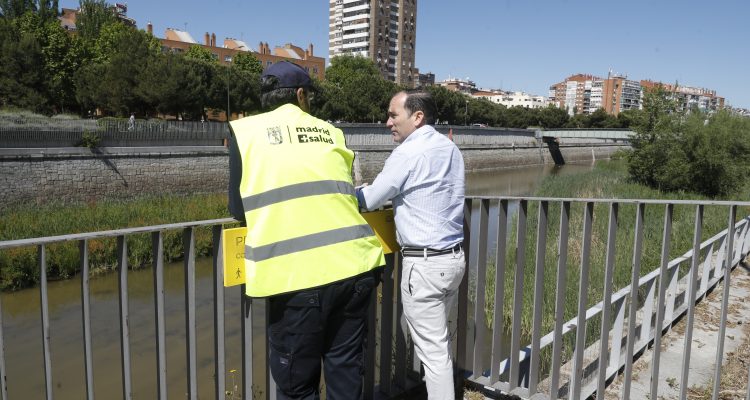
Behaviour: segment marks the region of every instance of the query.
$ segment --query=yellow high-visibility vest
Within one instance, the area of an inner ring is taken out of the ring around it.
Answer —
[[[263,297],[325,285],[364,273],[385,263],[381,245],[370,227],[359,213],[351,177],[351,168],[354,155],[345,145],[343,132],[326,122],[311,116],[296,106],[287,104],[271,112],[245,118],[231,122],[242,160],[242,175],[240,190],[247,226],[247,235],[245,240],[246,294],[252,297]]]

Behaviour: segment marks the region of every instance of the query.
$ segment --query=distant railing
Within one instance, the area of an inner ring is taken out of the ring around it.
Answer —
[[[91,119],[61,119],[34,117],[15,117],[0,114],[0,148],[76,147],[82,144],[84,135],[97,136],[99,147],[207,146],[221,146],[229,135],[229,129],[226,123],[218,122],[143,120],[137,120],[131,125],[127,119],[106,118],[97,120]],[[596,144],[610,144],[617,141],[625,142],[632,132],[611,130],[561,130],[539,131],[530,129],[469,127],[465,126],[435,125],[438,131],[451,137],[454,142],[462,148],[478,147],[539,147],[541,135],[559,138],[559,143],[563,145]],[[343,130],[348,146],[355,150],[390,150],[396,146],[390,131],[384,124],[360,124],[342,123],[334,125]]]
[[[226,123],[212,122],[187,121],[137,120],[132,125],[127,119],[73,120],[0,116],[0,147],[74,147],[80,145],[85,134],[98,136],[99,146],[106,147],[188,146],[211,145],[217,146],[222,145],[229,131]]]

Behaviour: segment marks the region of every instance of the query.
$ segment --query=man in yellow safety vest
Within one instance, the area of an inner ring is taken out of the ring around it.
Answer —
[[[312,80],[302,68],[290,62],[279,62],[267,68],[261,76],[261,104],[267,112],[231,122],[229,208],[235,218],[247,224],[245,247],[246,295],[256,298],[267,297],[269,302],[268,330],[270,370],[277,385],[277,398],[282,399],[317,399],[322,359],[327,399],[358,399],[362,394],[364,337],[366,330],[366,316],[371,292],[377,283],[376,273],[384,263],[383,251],[378,240],[359,212],[351,175],[353,152],[346,147],[343,132],[332,125],[309,114],[309,99]]]

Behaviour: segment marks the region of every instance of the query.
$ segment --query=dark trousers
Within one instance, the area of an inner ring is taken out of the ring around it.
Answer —
[[[367,313],[371,293],[377,282],[375,272],[368,273],[318,288],[269,298],[270,308],[268,329],[269,347],[269,367],[277,386],[277,399],[319,399],[321,359],[326,383],[326,400],[361,399],[363,390],[363,357],[365,344]]]

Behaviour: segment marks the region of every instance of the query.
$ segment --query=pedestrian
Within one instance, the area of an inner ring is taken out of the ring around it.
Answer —
[[[128,124],[128,129],[129,131],[133,131],[135,126],[135,118],[134,113],[131,113],[131,116],[129,117]]]
[[[415,346],[415,350],[424,367],[426,386],[429,399],[453,399],[455,395],[450,339],[447,323],[450,311],[455,303],[457,291],[465,270],[465,259],[462,247],[464,194],[465,189],[463,157],[456,145],[433,128],[436,115],[435,103],[428,92],[399,92],[390,100],[387,125],[399,145],[388,158],[382,171],[371,184],[356,188],[360,208],[371,210],[381,207],[387,200],[392,200],[397,237],[404,258],[400,285],[405,319]]]
[[[326,397],[331,400],[361,398],[363,390],[363,357],[367,313],[371,293],[377,283],[377,273],[385,262],[381,245],[359,212],[351,176],[354,153],[346,147],[343,132],[330,124],[309,114],[309,103],[312,81],[305,70],[290,62],[279,62],[267,68],[261,76],[261,104],[266,113],[231,121],[229,208],[235,218],[246,223],[246,295],[252,298],[269,298],[268,324],[269,366],[276,385],[278,399],[318,399],[322,360],[326,386]]]

